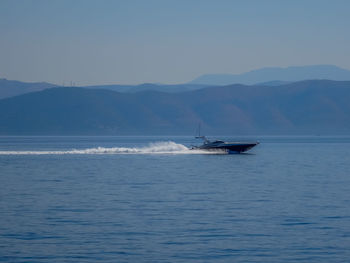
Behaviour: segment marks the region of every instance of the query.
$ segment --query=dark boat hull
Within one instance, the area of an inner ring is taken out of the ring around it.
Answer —
[[[228,153],[241,153],[245,152],[254,147],[259,143],[257,142],[253,142],[255,143],[224,143],[217,145],[213,145],[210,143],[199,146],[193,147],[193,149],[197,149],[209,151],[224,151]]]

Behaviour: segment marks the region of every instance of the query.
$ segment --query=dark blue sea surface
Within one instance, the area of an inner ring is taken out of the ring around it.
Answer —
[[[350,262],[350,137],[257,137],[261,143],[248,153],[232,155],[192,152],[186,148],[194,142],[191,137],[0,137],[0,262],[309,262]]]

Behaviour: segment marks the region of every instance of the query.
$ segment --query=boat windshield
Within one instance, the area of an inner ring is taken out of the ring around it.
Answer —
[[[224,141],[218,140],[217,140],[212,143],[224,143]]]

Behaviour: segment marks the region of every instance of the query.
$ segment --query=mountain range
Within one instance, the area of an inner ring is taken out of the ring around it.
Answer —
[[[299,81],[314,79],[323,79],[345,81],[350,79],[350,71],[345,69],[330,65],[317,65],[313,66],[308,66],[281,68],[264,68],[237,75],[227,74],[214,74],[204,75],[188,83],[171,85],[167,84],[146,83],[138,85],[123,85],[119,84],[109,85],[102,85],[86,86],[82,88],[95,89],[106,89],[126,93],[132,93],[149,90],[173,93],[196,90],[212,86],[218,86],[234,84],[240,84],[264,86],[277,86]],[[59,85],[44,82],[34,83],[30,83],[4,79],[0,79],[0,99],[55,87]]]
[[[89,135],[164,134],[172,135],[181,134],[193,134],[198,123],[202,123],[203,131],[207,134],[224,134],[228,135],[253,134],[348,134],[350,130],[350,81],[310,80],[272,86],[232,84],[234,85],[210,87],[173,93],[150,90],[135,92],[118,92],[101,88],[56,87],[0,100],[0,135]]]
[[[291,82],[314,79],[323,79],[345,81],[350,79],[350,71],[333,65],[313,65],[309,66],[299,66],[283,68],[272,67],[259,69],[241,74],[210,74],[202,75],[189,83],[195,84],[216,85],[227,85],[237,83],[249,85],[260,83],[275,81],[284,82]]]

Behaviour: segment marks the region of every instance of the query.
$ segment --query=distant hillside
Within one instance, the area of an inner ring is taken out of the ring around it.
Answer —
[[[133,93],[120,93],[108,90],[63,87],[55,88],[0,100],[0,134],[35,134],[58,135],[107,134],[111,135],[134,134],[192,134],[198,123],[202,123],[203,131],[207,134],[325,134],[350,133],[350,81],[333,81],[318,80],[293,83],[276,87],[233,85],[221,87],[213,87],[192,91],[176,93],[166,93],[155,91],[148,91]]]
[[[143,83],[145,84],[135,85],[104,85],[86,86],[83,88],[96,89],[106,89],[115,91],[120,92],[124,92],[133,93],[143,91],[158,91],[171,93],[182,92],[200,89],[208,86],[209,85],[201,84],[172,84],[174,85],[167,84],[163,84]]]
[[[50,83],[42,82],[23,82],[11,80],[4,79],[0,79],[0,99],[19,95],[36,91],[40,91],[49,88],[56,87],[56,85]]]
[[[289,84],[294,82],[288,81],[269,81],[267,82],[263,82],[254,84],[254,85],[261,86],[279,86]]]
[[[160,84],[144,83],[146,84],[134,85],[104,85],[86,86],[82,88],[95,89],[104,89],[111,90],[119,92],[128,93],[133,93],[137,92],[150,90],[166,92],[172,93],[179,92],[189,91],[203,88],[209,85],[197,84],[173,84],[175,85]],[[4,79],[0,79],[0,99],[24,94],[32,92],[39,91],[50,88],[57,87],[59,86],[50,83],[42,82],[35,83],[10,80]]]
[[[86,86],[82,88],[91,89],[105,89],[125,93],[133,93],[145,91],[156,91],[172,93],[191,91],[198,90],[206,87],[215,86],[223,86],[233,84],[240,84],[262,86],[279,86],[299,81],[312,79],[319,80],[327,80],[350,81],[350,71],[335,66],[325,65],[318,65],[314,66],[295,67],[281,68],[264,68],[237,75],[225,74],[210,74],[201,76],[189,83],[181,84],[162,84],[146,83],[138,85],[102,85]],[[4,79],[0,79],[0,99],[6,98],[59,86],[54,84],[43,82],[31,83]]]
[[[281,81],[293,82],[314,79],[323,79],[343,81],[350,81],[350,71],[331,65],[315,65],[313,66],[304,66],[281,68],[264,68],[251,71],[246,73],[234,75],[235,74],[209,74],[203,75],[193,80],[190,84],[222,85],[236,84],[236,83],[249,85],[266,82]]]

